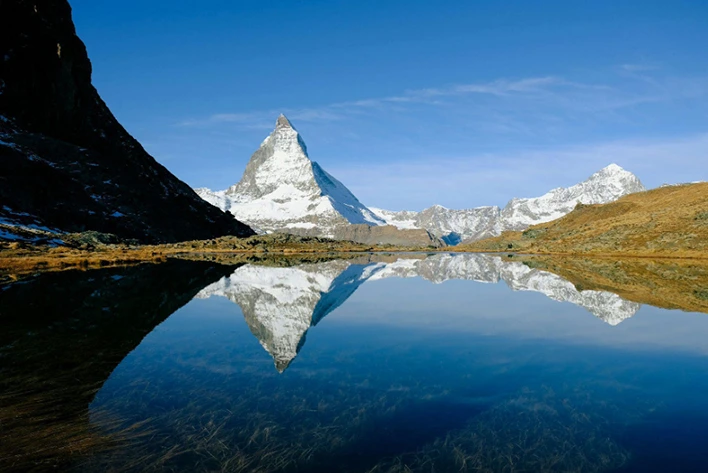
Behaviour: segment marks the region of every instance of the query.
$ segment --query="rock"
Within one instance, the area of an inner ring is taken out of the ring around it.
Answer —
[[[250,228],[203,201],[186,185],[153,159],[116,120],[91,83],[92,68],[84,44],[76,35],[69,4],[64,0],[3,0],[0,4],[0,218],[19,224],[41,225],[68,232],[96,231],[147,242],[164,242],[217,237],[226,234],[246,236],[254,233]]]

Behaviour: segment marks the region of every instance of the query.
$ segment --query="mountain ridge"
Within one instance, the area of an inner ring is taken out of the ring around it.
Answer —
[[[213,191],[207,188],[196,188],[196,193],[209,202],[225,211],[230,212],[259,230],[269,232],[317,229],[320,236],[331,237],[336,227],[349,224],[380,225],[384,223],[367,208],[339,181],[328,173],[316,162],[310,159],[305,142],[287,118],[282,114],[277,118],[275,128],[251,157],[240,181],[223,191]]]
[[[213,238],[225,235],[247,236],[253,234],[252,230],[229,215],[204,203],[187,184],[178,179],[146,152],[115,118],[92,84],[92,66],[84,44],[76,34],[70,6],[66,0],[37,0],[32,2],[4,0],[0,4],[0,222],[9,226],[37,226],[60,232],[79,232],[92,230],[150,243]]]
[[[502,208],[495,206],[486,206],[457,210],[435,205],[421,211],[392,211],[376,208],[371,209],[390,224],[405,228],[424,228],[451,245],[479,240],[496,236],[507,230],[521,230],[535,224],[548,222],[561,217],[572,211],[578,203],[585,204],[608,203],[625,195],[646,190],[640,180],[630,172],[613,163],[598,171],[582,182],[566,188],[558,187],[539,197],[533,198],[513,198]]]
[[[282,113],[276,120],[275,128],[251,157],[240,181],[223,191],[213,191],[207,188],[194,189],[199,196],[223,210],[230,212],[261,232],[281,232],[338,239],[348,239],[366,244],[389,243],[429,246],[452,245],[497,236],[509,229],[523,229],[534,224],[549,221],[569,213],[578,203],[589,204],[609,202],[629,193],[646,190],[635,175],[615,164],[609,165],[582,182],[566,188],[558,187],[539,197],[533,198],[512,198],[504,208],[489,206],[457,210],[435,205],[421,211],[392,211],[363,205],[352,192],[309,157],[305,142],[289,120]],[[382,226],[396,227],[388,230],[378,230]]]
[[[628,194],[615,201],[603,204],[579,205],[571,212],[557,220],[532,226],[524,231],[507,231],[498,236],[460,246],[459,251],[512,251],[530,253],[576,254],[606,256],[640,256],[705,258],[708,253],[708,182],[661,187],[638,193]]]

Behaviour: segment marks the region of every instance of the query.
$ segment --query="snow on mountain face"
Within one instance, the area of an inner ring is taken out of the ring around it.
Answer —
[[[512,199],[501,212],[501,217],[504,230],[521,230],[535,224],[548,222],[560,218],[573,210],[578,203],[587,204],[599,204],[611,202],[625,195],[646,190],[638,178],[614,163],[592,175],[588,180],[568,188],[557,188],[538,198],[518,199]]]
[[[315,264],[306,264],[285,268],[279,268],[248,265],[239,268],[231,275],[203,289],[196,297],[207,298],[214,296],[223,296],[240,306],[249,327],[266,351],[273,357],[276,368],[279,372],[284,371],[296,356],[303,344],[308,330],[347,299],[367,278],[364,274],[365,266],[352,264],[342,260]]]
[[[628,194],[646,190],[636,176],[614,163],[592,175],[588,180],[568,188],[557,188],[538,198],[514,198],[502,209],[495,207],[483,207],[459,210],[451,210],[437,205],[419,212],[403,211],[397,212],[380,209],[371,209],[389,224],[404,228],[424,228],[434,235],[453,245],[465,240],[472,241],[499,235],[504,230],[522,230],[532,225],[551,221],[561,217],[572,211],[578,203],[587,204],[595,204],[608,203]]]
[[[488,283],[503,281],[514,291],[532,291],[539,292],[556,301],[570,302],[584,308],[610,325],[615,325],[635,314],[640,308],[639,304],[623,300],[614,293],[599,291],[578,291],[571,283],[552,273],[532,268],[517,262],[504,262],[498,257],[480,254],[453,255],[449,254],[439,254],[422,259],[401,257],[394,262],[376,262],[354,263],[340,260],[313,264],[302,264],[286,268],[248,265],[240,267],[231,275],[203,289],[196,297],[203,298],[222,296],[239,305],[249,327],[264,348],[273,358],[277,371],[282,372],[287,368],[303,346],[309,329],[342,304],[365,282],[395,277],[404,278],[420,277],[435,284],[439,284],[448,280],[467,280]]]
[[[240,182],[224,191],[213,191],[204,188],[194,189],[201,197],[216,206],[231,213],[254,227],[266,232],[293,229],[318,229],[321,235],[330,236],[335,226],[350,224],[383,225],[384,221],[367,208],[341,183],[309,158],[306,145],[299,134],[284,115],[280,115],[277,120],[275,129],[264,141],[251,158]]]

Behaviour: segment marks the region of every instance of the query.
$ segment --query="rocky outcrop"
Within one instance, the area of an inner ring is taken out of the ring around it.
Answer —
[[[337,240],[351,241],[368,245],[385,245],[427,247],[439,248],[446,246],[443,241],[424,229],[399,229],[392,225],[374,226],[359,224],[337,226],[331,232],[330,237]],[[292,233],[308,236],[318,235],[316,228],[311,230],[291,230]]]
[[[162,242],[210,238],[226,235],[249,236],[252,230],[229,215],[205,203],[190,188],[153,159],[116,120],[91,83],[92,68],[84,45],[75,32],[69,4],[64,0],[3,0],[0,4],[0,219],[11,224],[46,227],[62,231],[76,232],[94,230],[149,242]]]
[[[320,236],[366,244],[388,244],[408,246],[444,246],[443,242],[423,229],[399,229],[394,226],[386,226],[383,220],[363,204],[340,182],[327,172],[317,163],[310,160],[304,140],[286,117],[282,115],[277,119],[275,128],[252,156],[240,181],[225,191],[214,191],[204,188],[194,189],[203,199],[228,212],[264,233],[279,232],[310,236]]]

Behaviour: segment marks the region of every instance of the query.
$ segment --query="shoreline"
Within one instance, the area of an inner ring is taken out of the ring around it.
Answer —
[[[19,276],[45,272],[76,269],[83,270],[131,266],[145,263],[158,264],[163,263],[172,258],[208,261],[224,264],[237,264],[251,261],[260,261],[284,259],[317,259],[322,258],[331,259],[380,254],[463,254],[467,253],[496,255],[506,259],[533,259],[540,258],[580,260],[650,260],[694,262],[708,262],[708,256],[698,255],[681,255],[626,253],[528,252],[519,252],[472,249],[458,250],[454,247],[438,248],[369,247],[348,246],[325,248],[259,248],[247,249],[203,248],[193,249],[146,245],[132,248],[98,248],[89,250],[63,247],[47,247],[39,246],[17,249],[0,249],[0,283],[7,279],[12,280]]]

